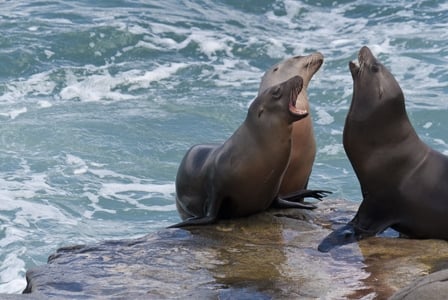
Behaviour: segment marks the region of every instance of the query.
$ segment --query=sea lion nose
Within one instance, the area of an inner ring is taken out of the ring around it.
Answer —
[[[366,62],[368,60],[374,58],[373,54],[367,46],[363,46],[360,50],[358,55],[358,59],[360,63]]]

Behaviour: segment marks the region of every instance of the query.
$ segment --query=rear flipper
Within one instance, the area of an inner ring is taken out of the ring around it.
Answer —
[[[190,226],[203,225],[207,225],[215,223],[218,219],[219,209],[220,211],[222,201],[222,197],[216,197],[216,195],[212,193],[208,193],[214,195],[215,197],[208,198],[204,201],[207,208],[206,210],[206,214],[202,216],[193,216],[187,219],[186,219],[179,223],[170,226],[167,228],[177,228]]]
[[[190,226],[201,225],[205,225],[212,224],[216,222],[216,217],[206,216],[204,217],[193,217],[185,220],[181,222],[167,227],[168,228],[178,228]]]
[[[332,192],[324,190],[310,190],[305,189],[280,197],[283,199],[289,201],[296,202],[300,201],[304,198],[308,198],[309,197],[314,198],[320,200],[328,194],[332,194]]]
[[[351,222],[336,230],[331,233],[325,238],[321,242],[318,247],[319,252],[328,252],[334,248],[344,245],[352,243],[368,237],[376,235],[379,232],[375,231],[369,231],[363,230],[354,226]]]
[[[330,191],[320,190],[308,190],[304,189],[284,196],[278,196],[276,200],[274,201],[273,206],[279,208],[293,208],[310,209],[314,209],[318,207],[313,204],[303,201],[303,198],[310,197],[320,200],[324,197],[331,193]]]

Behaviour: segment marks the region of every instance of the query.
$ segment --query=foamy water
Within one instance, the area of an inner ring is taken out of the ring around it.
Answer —
[[[81,3],[64,0],[43,4],[19,0],[0,3],[0,44],[0,184],[0,293],[19,293],[25,288],[25,270],[45,263],[48,256],[61,246],[72,244],[140,236],[179,221],[174,203],[174,181],[178,165],[186,150],[195,143],[222,142],[237,128],[246,115],[248,103],[256,96],[261,75],[273,64],[287,57],[321,51],[325,57],[324,64],[308,87],[319,151],[309,187],[334,190],[333,196],[360,201],[358,184],[342,147],[343,124],[351,98],[352,81],[347,62],[355,59],[360,46],[368,45],[379,59],[392,70],[405,92],[408,113],[422,139],[436,149],[447,154],[446,134],[448,35],[446,28],[448,5],[437,1],[353,1],[340,3],[333,1],[208,1],[123,1],[118,4],[107,1],[85,1]]]

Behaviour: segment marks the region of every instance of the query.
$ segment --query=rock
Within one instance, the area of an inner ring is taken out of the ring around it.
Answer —
[[[408,286],[401,290],[395,294],[389,299],[393,300],[418,300],[422,299],[429,300],[435,300],[444,299],[448,298],[448,269],[447,269],[427,275],[422,278],[415,281]]]
[[[48,264],[27,271],[27,292],[37,297],[74,298],[118,298],[135,299],[158,298],[183,299],[188,298],[251,299],[292,298],[296,299],[387,298],[416,279],[444,265],[448,260],[448,242],[435,240],[416,240],[396,238],[389,232],[383,237],[370,238],[360,242],[335,249],[329,253],[319,253],[316,246],[332,229],[351,219],[357,208],[357,203],[340,200],[324,200],[315,211],[291,210],[273,210],[246,218],[222,221],[218,224],[187,229],[166,229],[135,240],[105,241],[94,245],[76,246],[61,248],[49,258]]]

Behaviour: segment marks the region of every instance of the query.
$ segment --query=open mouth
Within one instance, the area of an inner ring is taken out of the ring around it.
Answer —
[[[301,92],[301,86],[295,86],[295,87],[291,89],[291,94],[289,104],[289,109],[292,114],[299,116],[303,116],[308,114],[307,110],[299,109],[296,107],[296,103],[300,92]]]

